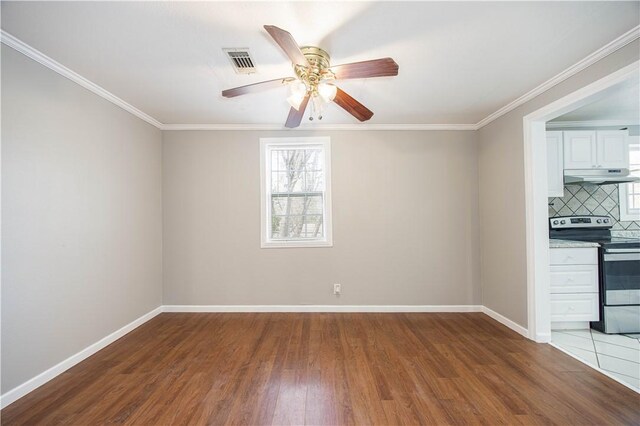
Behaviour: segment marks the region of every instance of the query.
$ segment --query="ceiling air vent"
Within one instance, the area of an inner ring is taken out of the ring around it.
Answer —
[[[250,74],[256,72],[255,64],[250,54],[249,49],[231,48],[225,48],[223,50],[230,60],[233,66],[236,73],[243,74]]]

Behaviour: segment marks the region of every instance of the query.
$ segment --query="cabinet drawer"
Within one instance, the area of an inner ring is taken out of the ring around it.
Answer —
[[[578,293],[574,294],[551,294],[551,321],[597,321],[599,317],[598,293]]]
[[[597,248],[552,248],[550,251],[550,265],[597,265],[598,261],[597,256]]]
[[[554,265],[550,267],[550,290],[552,294],[573,293],[598,293],[598,265]]]

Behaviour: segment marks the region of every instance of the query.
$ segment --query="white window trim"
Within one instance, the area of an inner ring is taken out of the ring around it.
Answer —
[[[630,209],[628,205],[628,184],[620,184],[619,187],[619,216],[621,222],[634,221],[640,221],[640,209]],[[630,137],[630,149],[633,144],[640,145],[640,137],[636,136],[634,137]]]
[[[333,247],[332,231],[331,174],[331,156],[330,137],[296,137],[292,138],[260,138],[260,153],[261,207],[261,248],[294,248],[327,247]],[[270,238],[271,201],[266,189],[271,187],[271,174],[266,172],[270,169],[266,153],[268,146],[273,145],[281,146],[285,145],[296,146],[312,145],[323,145],[325,157],[325,186],[323,219],[324,235],[323,239],[303,241],[299,240],[283,240],[273,241]]]

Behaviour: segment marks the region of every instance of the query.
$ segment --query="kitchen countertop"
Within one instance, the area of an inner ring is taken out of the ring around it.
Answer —
[[[567,240],[559,239],[549,239],[549,248],[581,248],[600,247],[599,243],[580,241]]]

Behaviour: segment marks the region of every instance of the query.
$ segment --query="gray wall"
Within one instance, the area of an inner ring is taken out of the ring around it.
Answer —
[[[474,132],[378,132],[370,131],[322,132],[314,135],[330,135],[332,144],[333,248],[260,249],[260,205],[259,138],[272,136],[310,136],[304,132],[204,131],[168,131],[163,134],[164,294],[164,304],[408,304],[480,304],[478,233],[477,145]],[[338,298],[332,294],[332,283],[341,283],[343,295]]]
[[[2,314],[1,320],[2,350],[2,393],[6,392],[99,340],[160,305],[162,296],[161,277],[161,132],[112,104],[2,44]]]
[[[479,173],[481,280],[484,305],[523,326],[527,325],[525,222],[523,118],[526,115],[594,81],[638,60],[640,55],[640,46],[637,40],[628,45],[484,127],[478,131],[479,153]]]

